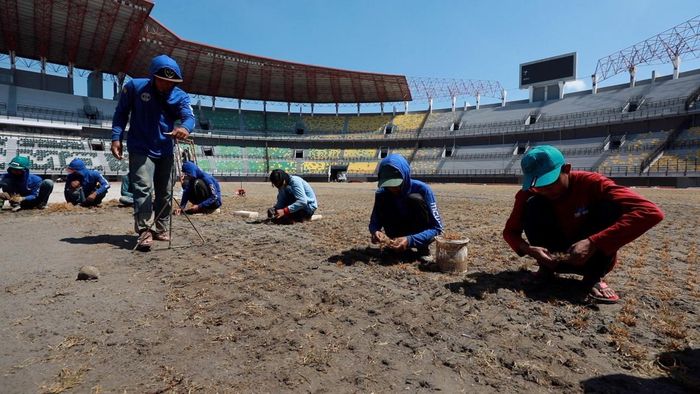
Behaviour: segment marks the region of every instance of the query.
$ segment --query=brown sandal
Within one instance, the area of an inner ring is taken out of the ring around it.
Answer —
[[[165,232],[154,232],[153,235],[153,239],[157,241],[170,241],[170,236]]]
[[[137,244],[137,249],[141,251],[150,251],[151,248],[153,243],[153,237],[150,231],[146,230],[141,232],[138,239]]]

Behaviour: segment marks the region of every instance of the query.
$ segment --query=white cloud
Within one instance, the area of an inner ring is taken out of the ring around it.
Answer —
[[[564,93],[569,93],[576,92],[588,89],[586,82],[584,80],[578,79],[579,80],[570,81],[566,82],[564,89]]]

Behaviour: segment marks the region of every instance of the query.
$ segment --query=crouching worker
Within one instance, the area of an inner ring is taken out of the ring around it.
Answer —
[[[35,208],[42,209],[46,207],[50,195],[53,190],[54,185],[51,180],[44,180],[40,177],[30,173],[30,169],[31,165],[28,157],[21,156],[17,156],[9,163],[7,173],[0,180],[0,186],[2,190],[0,194],[0,210],[4,205],[5,201],[9,201],[12,211],[16,212],[21,209],[31,209]]]
[[[542,282],[552,278],[555,273],[573,273],[583,275],[583,284],[590,288],[590,297],[599,301],[612,303],[619,300],[619,295],[602,280],[615,266],[617,252],[621,247],[637,238],[662,220],[664,215],[656,205],[634,192],[597,173],[571,170],[571,164],[566,164],[562,153],[554,147],[545,145],[533,148],[522,157],[521,164],[524,179],[522,189],[516,193],[512,212],[506,223],[503,235],[508,244],[520,256],[528,255],[537,261],[539,269],[534,275],[535,281]],[[523,231],[527,237],[527,241],[522,238]]]
[[[203,213],[212,213],[222,205],[220,185],[213,176],[200,169],[194,162],[187,161],[182,164],[183,182],[183,192],[180,207],[175,210],[175,214],[178,215],[183,211],[188,214]],[[193,203],[190,207],[186,208],[188,202]]]
[[[416,248],[420,256],[430,256],[429,245],[433,242],[434,238],[442,232],[443,226],[434,195],[431,188],[423,182],[411,179],[409,165],[405,158],[397,154],[390,154],[380,162],[378,174],[379,180],[369,226],[372,243],[379,243],[391,250],[398,252],[403,252],[410,248]]]
[[[66,202],[76,205],[80,204],[85,207],[96,206],[100,204],[106,195],[110,185],[98,171],[87,169],[85,163],[80,159],[75,158],[67,168],[68,175],[66,181],[64,195]]]
[[[275,224],[289,224],[310,220],[318,206],[316,197],[314,191],[306,181],[299,176],[291,175],[280,169],[275,169],[270,174],[269,178],[272,185],[278,189],[277,201],[273,208],[268,209],[268,216]]]

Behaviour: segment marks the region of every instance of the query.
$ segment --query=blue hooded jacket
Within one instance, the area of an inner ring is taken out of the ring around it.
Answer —
[[[37,198],[39,194],[42,178],[31,173],[28,167],[23,168],[24,174],[20,176],[15,176],[9,172],[10,170],[8,167],[8,173],[3,175],[2,179],[0,179],[0,186],[4,192],[12,194],[18,194],[23,197],[25,201],[29,202]]]
[[[203,180],[211,192],[211,197],[199,204],[200,207],[204,209],[216,209],[222,205],[221,192],[220,186],[213,176],[200,169],[194,162],[187,161],[182,164],[182,171],[194,180],[195,179],[199,179]],[[187,184],[183,191],[180,207],[184,209],[189,201],[189,196],[191,192],[191,186],[195,183],[191,181],[187,183]]]
[[[305,180],[298,176],[290,175],[289,183],[278,191],[277,201],[274,207],[276,209],[283,209],[288,208],[290,214],[303,209],[309,213],[313,214],[318,207],[318,206],[315,194],[313,190]]]
[[[79,180],[84,193],[86,197],[94,192],[99,195],[99,194],[106,193],[110,186],[104,177],[97,171],[87,169],[84,162],[80,159],[77,158],[70,162],[68,167],[75,171],[67,176],[66,182],[65,191],[70,191],[70,183],[75,180]],[[99,188],[97,185],[99,182]]]
[[[164,155],[171,155],[173,151],[173,139],[163,133],[172,132],[176,120],[180,121],[182,127],[192,133],[195,126],[195,119],[188,94],[176,86],[169,93],[160,93],[156,88],[154,80],[156,72],[164,68],[168,68],[174,71],[179,79],[182,75],[180,69],[175,60],[165,55],[160,55],[153,59],[149,70],[150,78],[133,79],[125,84],[120,95],[118,104],[114,114],[112,128],[112,141],[122,141],[127,121],[129,121],[129,130],[127,140],[129,152],[141,154],[154,158],[159,158]]]
[[[410,166],[406,159],[400,155],[396,154],[390,154],[380,162],[379,169],[385,166],[392,166],[400,172],[403,178],[403,182],[401,185],[401,194],[395,197],[387,190],[383,188],[379,188],[376,192],[375,197],[375,203],[372,212],[369,226],[369,230],[371,234],[382,229],[384,225],[379,221],[379,217],[377,213],[377,196],[387,193],[396,205],[400,215],[408,215],[408,194],[419,193],[427,204],[430,212],[430,224],[428,228],[418,233],[407,236],[408,244],[409,247],[419,247],[430,243],[438,235],[443,231],[443,226],[437,206],[436,200],[431,188],[423,182],[411,179],[410,174]]]

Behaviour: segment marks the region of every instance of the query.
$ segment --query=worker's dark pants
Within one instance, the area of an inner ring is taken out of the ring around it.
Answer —
[[[377,201],[376,212],[387,236],[391,238],[402,237],[422,232],[430,227],[430,209],[421,194],[417,193],[409,194],[404,201],[407,205],[407,209],[402,214],[397,205],[397,199],[387,193],[377,194]],[[428,245],[425,245],[423,249],[427,249]]]
[[[96,194],[96,198],[92,201],[87,201],[83,188],[79,186],[79,188],[71,190],[64,190],[64,196],[66,201],[74,205],[79,205],[87,207],[100,205],[107,193],[107,190],[101,193]]]
[[[29,201],[24,200],[20,202],[20,206],[24,209],[42,208],[47,206],[48,201],[50,196],[53,190],[54,184],[52,180],[46,179],[40,183],[39,192],[38,196],[34,199]]]
[[[541,196],[532,196],[527,200],[524,215],[524,230],[530,244],[534,246],[545,247],[551,252],[566,252],[573,244],[609,227],[621,216],[621,209],[617,204],[606,201],[600,202],[587,207],[587,211],[580,212],[585,218],[583,224],[577,233],[570,238],[565,235],[560,224],[560,218],[556,217],[554,207],[555,203]],[[598,282],[614,267],[616,260],[616,252],[611,255],[606,255],[601,251],[596,251],[582,267],[575,267],[568,264],[561,264],[553,271],[563,273],[573,273],[583,275],[586,283],[592,284]],[[540,266],[540,270],[549,270],[545,266]]]

